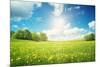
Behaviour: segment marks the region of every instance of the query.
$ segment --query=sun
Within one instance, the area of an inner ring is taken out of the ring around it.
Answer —
[[[62,16],[56,16],[58,17],[53,17],[52,22],[52,28],[59,29],[63,27],[66,23],[65,18]]]

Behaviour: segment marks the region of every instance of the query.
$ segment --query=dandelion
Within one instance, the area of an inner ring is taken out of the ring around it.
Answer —
[[[34,56],[34,59],[38,58],[36,57],[38,56]]]
[[[65,55],[65,57],[68,57],[68,55]]]
[[[34,56],[35,56],[35,54],[31,55]]]
[[[15,60],[20,60],[22,58],[19,57]]]
[[[28,61],[25,62],[28,63]]]
[[[40,62],[40,60],[37,61]]]
[[[13,59],[10,60],[13,61]]]
[[[49,62],[53,57],[54,56],[50,56],[48,59]]]

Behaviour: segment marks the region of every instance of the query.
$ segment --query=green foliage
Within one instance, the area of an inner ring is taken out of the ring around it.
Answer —
[[[10,37],[13,38],[15,32],[14,31],[10,31]]]
[[[30,31],[26,29],[24,31],[24,39],[32,40],[32,35]]]
[[[37,33],[33,32],[32,35],[32,40],[35,41],[40,41],[40,37],[39,36]]]
[[[15,34],[15,38],[18,39],[24,39],[24,35],[23,30],[18,30]]]
[[[26,29],[22,29],[24,30],[18,30],[15,34],[15,38],[18,39],[23,39],[28,40],[32,40],[32,35],[30,31]]]
[[[47,41],[47,37],[45,33],[42,33],[42,32],[38,34],[35,32],[33,32],[32,35],[32,40],[35,41]]]
[[[25,29],[21,29],[15,32],[11,31],[10,34],[10,36],[16,39],[31,40],[36,41],[47,41],[47,37],[46,34],[41,32],[42,33],[38,34],[35,32],[31,33],[29,30]]]
[[[85,34],[84,38],[86,41],[90,41],[95,40],[95,34],[91,33],[86,35]]]
[[[47,39],[48,39],[46,34],[41,32],[40,35],[40,40],[43,41],[47,41]]]
[[[29,65],[44,64],[63,63],[81,62],[84,62],[95,61],[95,41],[46,41],[36,42],[29,40],[13,40],[15,39],[11,40],[11,48],[10,46],[11,50],[10,48],[11,52],[10,59],[11,66],[20,66]]]

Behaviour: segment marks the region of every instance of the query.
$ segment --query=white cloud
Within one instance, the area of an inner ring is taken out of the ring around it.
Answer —
[[[45,33],[46,33],[50,41],[51,40],[70,40],[79,38],[82,34],[86,32],[86,30],[82,28],[76,27],[72,27],[70,22],[66,21],[65,20],[63,17],[58,17],[54,18],[51,24],[51,28],[47,30],[42,31]]]
[[[72,27],[74,28],[66,29],[65,29],[64,33],[67,39],[76,39],[80,38],[83,34],[87,32],[85,29],[77,27]]]
[[[72,9],[72,7],[70,7],[66,10],[71,11]]]
[[[71,7],[67,8],[68,11],[77,10],[81,8],[80,6],[73,6],[75,7]]]
[[[36,5],[37,9],[38,8],[42,6],[42,3],[38,2],[34,2],[33,5]]]
[[[54,17],[51,18],[53,18],[51,22],[50,29],[42,31],[47,34],[49,40],[70,40],[79,38],[82,34],[86,32],[86,30],[82,28],[74,27],[72,27],[70,22],[66,20],[68,20],[68,17],[65,21],[65,17],[62,16],[62,13],[64,9],[63,7],[65,6],[62,4],[56,4],[50,3],[50,6],[51,4],[54,8],[54,12],[53,10]],[[78,6],[74,7],[72,7],[67,10],[77,9],[80,9],[80,7]]]
[[[80,9],[80,6],[75,6],[74,9]]]
[[[10,19],[16,22],[19,22],[23,19],[20,17],[14,17],[12,18]]]
[[[18,25],[12,25],[13,28],[18,28]]]
[[[90,21],[92,22],[88,23],[89,28],[90,28],[94,30],[95,28],[95,21]]]
[[[63,9],[64,5],[63,4],[51,3],[49,3],[50,5],[54,7],[53,15],[54,14],[56,16],[58,16],[62,14],[64,7]]]
[[[32,16],[32,12],[35,6],[37,8],[42,6],[42,4],[41,3],[33,2],[29,2],[15,1],[11,1],[11,18],[13,18],[17,20],[20,20],[16,18],[24,19],[28,18]]]

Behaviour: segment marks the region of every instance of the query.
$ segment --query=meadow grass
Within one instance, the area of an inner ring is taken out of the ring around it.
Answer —
[[[19,40],[13,39],[11,40],[10,51],[10,58],[11,66],[19,66],[30,65],[45,64],[51,64],[64,63],[85,62],[95,61],[95,41],[50,41],[38,42],[26,40]]]

